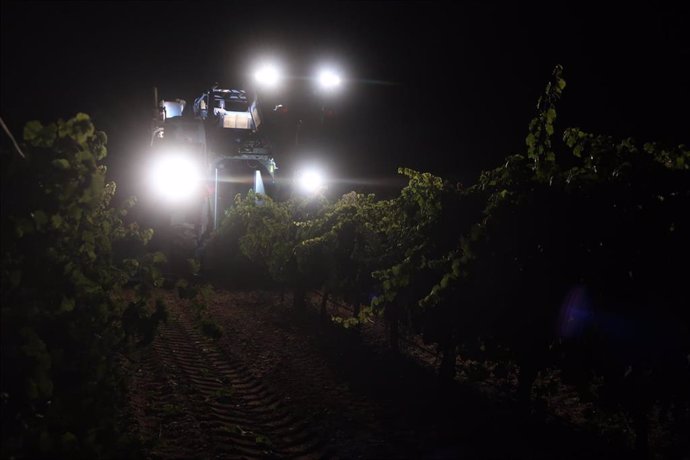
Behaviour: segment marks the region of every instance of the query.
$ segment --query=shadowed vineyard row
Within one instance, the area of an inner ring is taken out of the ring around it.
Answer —
[[[2,372],[0,396],[0,411],[2,415],[2,443],[0,450],[3,458],[136,458],[137,441],[127,437],[123,428],[124,406],[122,364],[133,350],[152,342],[158,322],[165,318],[165,307],[151,295],[151,289],[163,282],[159,268],[165,257],[159,253],[147,253],[144,248],[154,232],[123,222],[135,199],[127,199],[122,206],[110,205],[116,190],[114,182],[106,182],[106,167],[101,163],[106,154],[106,135],[96,130],[88,115],[80,114],[71,119],[45,125],[35,120],[25,126],[21,154],[14,149],[2,149],[2,232],[1,307]]]
[[[475,184],[467,188],[431,174],[401,169],[410,181],[395,199],[385,200],[352,192],[331,203],[322,197],[296,198],[280,203],[253,195],[238,197],[204,250],[201,269],[226,281],[289,290],[294,312],[305,311],[310,290],[321,290],[320,315],[359,334],[372,317],[384,325],[388,347],[398,351],[403,336],[419,337],[440,352],[437,371],[442,390],[452,388],[459,362],[495,363],[518,372],[514,398],[529,412],[545,370],[557,370],[559,378],[595,407],[621,413],[630,423],[639,457],[688,458],[690,317],[687,299],[688,262],[690,256],[690,151],[684,145],[672,148],[589,133],[577,128],[556,131],[556,105],[566,85],[557,67],[529,126],[524,153],[508,156],[498,168],[482,173]],[[167,256],[146,251],[153,232],[124,221],[134,199],[114,207],[115,183],[105,181],[106,138],[84,114],[52,124],[27,123],[20,156],[11,144],[2,148],[1,260],[2,372],[0,395],[3,458],[142,458],[149,452],[163,458],[223,456],[328,457],[321,439],[282,406],[274,394],[228,353],[220,351],[192,326],[196,320],[206,335],[217,335],[212,316],[191,317],[176,304],[166,311],[161,268]],[[145,439],[158,438],[154,446],[145,446],[125,428],[133,414]],[[328,311],[329,300],[349,305],[353,313],[341,316]],[[178,433],[196,434],[193,444],[179,445]],[[136,414],[125,413],[128,401]]]
[[[500,167],[481,174],[476,184],[467,188],[430,174],[401,169],[410,181],[395,199],[381,200],[352,192],[332,203],[321,197],[298,197],[279,203],[249,195],[237,198],[208,247],[203,267],[234,280],[268,279],[292,292],[293,308],[303,310],[308,290],[320,289],[322,317],[330,297],[350,305],[354,314],[332,318],[346,327],[358,328],[375,315],[383,319],[391,348],[399,349],[401,333],[418,335],[441,351],[438,373],[442,383],[454,380],[458,358],[515,364],[518,371],[517,398],[529,408],[537,376],[548,369],[556,369],[563,383],[576,387],[582,399],[604,409],[620,411],[630,422],[638,455],[649,456],[650,413],[660,411],[668,434],[666,454],[688,450],[682,433],[688,426],[690,323],[686,286],[690,239],[690,151],[683,145],[673,148],[591,134],[575,127],[556,133],[556,105],[566,85],[558,66],[537,105],[537,116],[530,122],[525,153],[508,156]]]

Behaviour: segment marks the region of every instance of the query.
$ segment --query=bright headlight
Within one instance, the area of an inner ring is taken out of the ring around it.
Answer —
[[[278,67],[272,64],[264,64],[255,71],[254,77],[257,82],[261,85],[267,88],[275,88],[280,83],[281,79],[281,73]]]
[[[159,157],[154,164],[151,176],[151,180],[154,191],[160,196],[174,202],[184,201],[190,198],[199,190],[201,178],[201,173],[199,165],[191,158],[187,156],[178,154]]]
[[[302,192],[311,194],[317,193],[323,189],[325,181],[323,174],[319,171],[315,169],[308,169],[300,172],[297,176],[297,184],[299,188]]]
[[[335,72],[331,70],[326,70],[321,71],[318,76],[318,80],[320,85],[323,89],[330,90],[340,85],[341,83],[341,77]]]

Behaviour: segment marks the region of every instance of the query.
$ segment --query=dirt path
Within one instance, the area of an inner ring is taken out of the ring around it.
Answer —
[[[288,308],[290,298],[282,304],[277,294],[262,291],[244,292],[216,289],[208,307],[208,314],[225,332],[219,341],[213,341],[199,334],[183,304],[167,292],[170,318],[132,380],[132,407],[143,437],[152,441],[151,459],[276,458],[415,459],[465,458],[482,459],[526,458],[537,459],[613,458],[622,452],[620,443],[600,439],[596,433],[579,432],[546,417],[522,413],[509,403],[488,399],[467,386],[459,385],[441,393],[435,376],[429,369],[338,326],[321,322],[315,311],[301,314]]]
[[[579,431],[543,414],[526,414],[509,401],[488,399],[471,386],[457,384],[443,392],[439,387],[435,372],[411,359],[390,352],[378,337],[369,337],[335,325],[321,322],[315,309],[302,314],[291,309],[289,297],[282,302],[276,293],[227,291],[218,289],[208,311],[223,327],[225,334],[218,344],[228,354],[236,356],[248,365],[266,384],[282,393],[294,412],[309,421],[341,458],[382,459],[448,459],[467,458],[480,459],[531,458],[612,458],[624,451],[617,441],[599,439],[597,433]]]
[[[152,459],[294,458],[312,459],[333,457],[306,423],[287,411],[281,401],[281,396],[273,393],[242,364],[221,351],[215,343],[200,334],[193,326],[189,313],[184,311],[180,302],[171,301],[169,305],[170,318],[154,342],[152,349],[143,356],[140,368],[134,375],[132,396],[134,412],[144,438],[153,440]]]
[[[353,356],[347,356],[352,337],[329,335],[340,327],[323,328],[315,317],[308,315],[301,316],[282,306],[278,295],[264,292],[231,292],[218,290],[208,310],[226,332],[219,342],[219,346],[228,354],[237,356],[249,364],[253,372],[273,388],[279,389],[294,412],[308,421],[340,458],[403,458],[406,454],[403,444],[391,443],[389,427],[384,421],[391,418],[379,400],[354,389],[355,384],[344,375]]]

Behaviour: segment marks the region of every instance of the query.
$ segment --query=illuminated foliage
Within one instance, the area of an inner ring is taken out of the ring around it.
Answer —
[[[2,152],[2,308],[2,404],[3,457],[30,458],[76,458],[117,457],[121,434],[116,418],[122,395],[117,361],[134,345],[152,340],[157,322],[165,317],[164,305],[150,300],[151,287],[161,284],[162,278],[157,266],[164,260],[163,254],[144,254],[143,247],[152,236],[152,230],[142,230],[134,223],[127,225],[122,221],[135,199],[126,200],[120,208],[110,205],[117,187],[106,179],[106,167],[99,162],[106,156],[106,134],[97,131],[87,114],[78,114],[73,119],[44,125],[36,120],[27,124],[24,133],[26,159],[13,156],[13,152]],[[133,279],[132,295],[126,295],[124,287]]]
[[[398,197],[383,202],[351,192],[313,215],[296,219],[294,204],[286,204],[275,222],[265,210],[253,209],[263,232],[273,238],[244,247],[269,259],[280,253],[279,264],[301,279],[302,285],[318,286],[355,306],[355,316],[342,322],[347,326],[356,325],[370,313],[384,316],[392,347],[396,347],[400,326],[438,345],[443,354],[439,372],[446,381],[454,378],[456,354],[515,361],[520,369],[518,396],[527,405],[537,371],[558,366],[567,380],[585,390],[595,378],[604,383],[597,402],[623,408],[633,419],[640,453],[646,451],[646,418],[654,401],[687,408],[690,385],[690,312],[687,308],[687,262],[690,258],[690,152],[684,144],[673,149],[588,133],[574,127],[558,132],[556,107],[566,85],[559,65],[538,102],[536,116],[529,124],[524,153],[507,157],[501,166],[482,173],[475,184],[467,189],[427,173],[400,169],[410,180]],[[360,311],[359,306],[367,297],[372,299],[368,307]],[[254,242],[256,235],[242,237]]]

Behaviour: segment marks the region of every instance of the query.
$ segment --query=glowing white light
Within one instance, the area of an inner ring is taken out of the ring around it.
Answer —
[[[199,190],[201,179],[201,175],[199,166],[191,157],[180,154],[171,154],[166,156],[161,157],[154,163],[151,175],[151,180],[154,191],[159,195],[170,201],[177,202],[184,201],[190,198]]]
[[[279,70],[275,65],[269,64],[264,64],[255,72],[254,77],[257,82],[263,86],[268,87],[273,87],[277,86],[280,82],[281,78],[281,74]]]
[[[320,86],[325,89],[333,89],[341,84],[341,79],[338,74],[331,70],[322,70],[319,74],[318,79]]]
[[[265,195],[265,189],[261,174],[262,173],[258,170],[255,171],[254,188],[256,193],[259,194]]]
[[[301,172],[297,175],[297,184],[300,190],[305,193],[312,194],[317,193],[323,189],[324,185],[324,178],[323,174],[319,171],[315,169],[309,169]]]

